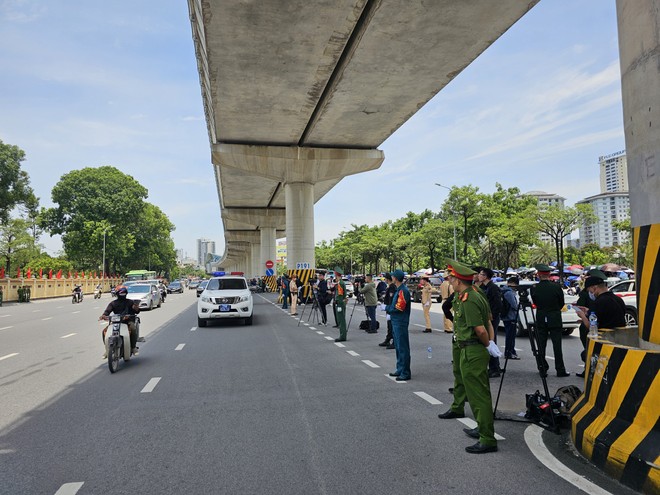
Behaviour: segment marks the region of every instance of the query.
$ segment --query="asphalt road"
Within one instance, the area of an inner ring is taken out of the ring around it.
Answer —
[[[170,295],[162,308],[142,313],[142,335],[146,337],[138,356],[112,376],[101,356],[103,351],[97,318],[109,300],[108,294],[99,302],[87,297],[80,306],[63,299],[0,307],[0,494],[258,494],[290,494],[525,493],[542,490],[568,494],[598,493],[592,484],[581,490],[550,470],[548,461],[539,462],[523,437],[539,431],[521,422],[496,421],[496,431],[501,438],[498,453],[477,456],[465,453],[464,447],[475,442],[463,433],[464,422],[436,418],[451,402],[450,335],[437,331],[424,335],[421,306],[415,304],[411,323],[412,381],[397,383],[385,375],[394,369],[394,353],[376,345],[384,338],[384,317],[376,336],[356,329],[365,311],[357,306],[346,343],[335,344],[336,329],[316,325],[304,315],[302,324],[273,305],[274,295],[256,295],[254,325],[223,321],[204,328],[196,328],[196,299],[192,290],[180,295]],[[527,341],[518,339],[522,360],[509,362],[499,409],[512,418],[524,409],[524,394],[542,388]],[[545,432],[540,436],[553,458],[604,489],[603,493],[627,494],[632,492],[598,472],[571,450],[567,436]],[[563,339],[568,371],[580,371],[578,336]],[[583,385],[578,377],[558,379],[551,374],[548,382],[552,393],[563,384]],[[433,328],[442,329],[442,317],[436,304],[433,315]],[[493,380],[494,396],[500,381]]]

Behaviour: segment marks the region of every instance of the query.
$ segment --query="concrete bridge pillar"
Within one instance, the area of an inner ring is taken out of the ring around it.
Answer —
[[[287,257],[287,269],[296,269],[299,263],[308,263],[303,268],[315,268],[314,219],[314,186],[310,183],[297,182],[285,184]]]
[[[275,227],[261,227],[260,230],[261,240],[260,244],[261,248],[260,265],[265,268],[266,261],[270,260],[275,263],[276,259],[276,231]]]
[[[251,243],[250,247],[251,249],[251,257],[252,263],[250,271],[250,277],[260,277],[265,275],[265,265],[260,265],[261,255],[261,250],[260,243]]]

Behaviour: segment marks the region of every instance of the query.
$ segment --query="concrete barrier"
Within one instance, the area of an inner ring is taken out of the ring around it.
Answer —
[[[577,449],[589,460],[625,485],[643,493],[660,494],[660,347],[639,339],[638,329],[633,327],[601,332],[598,339],[589,339],[589,356],[585,377],[585,392],[572,409],[572,439]]]
[[[31,300],[70,296],[75,285],[81,285],[84,294],[93,294],[95,288],[98,283],[103,283],[103,292],[110,292],[110,287],[120,283],[122,279],[116,278],[109,279],[89,278],[55,279],[35,278],[23,279],[25,278],[0,279],[0,288],[3,293],[3,298],[4,302],[18,301],[18,291],[19,287],[29,287],[31,292]]]

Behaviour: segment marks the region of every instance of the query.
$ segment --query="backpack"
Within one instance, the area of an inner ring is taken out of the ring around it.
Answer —
[[[500,313],[500,319],[503,319],[502,320],[507,317],[511,309],[511,305],[507,299],[506,300],[505,294],[506,290],[502,290],[501,293],[501,299],[502,301]],[[507,289],[510,290],[512,289]]]

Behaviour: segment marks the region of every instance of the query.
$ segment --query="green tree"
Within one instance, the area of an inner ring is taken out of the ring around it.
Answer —
[[[4,265],[7,275],[13,275],[13,270],[24,266],[25,262],[35,255],[33,238],[29,235],[27,222],[19,218],[9,218],[0,229],[0,256],[4,261]]]
[[[442,206],[441,213],[441,218],[450,221],[454,221],[455,216],[457,224],[457,232],[461,232],[462,242],[462,260],[467,262],[472,261],[469,256],[469,247],[471,243],[478,244],[479,239],[484,235],[489,223],[486,208],[482,208],[484,202],[488,197],[484,194],[479,192],[479,188],[474,186],[469,185],[460,187],[456,186],[451,188],[448,196]]]
[[[609,258],[607,254],[600,248],[600,246],[594,243],[583,245],[580,250],[582,264],[583,266],[596,265],[601,265],[608,262]]]
[[[33,204],[36,199],[32,189],[29,184],[29,175],[23,170],[21,170],[21,163],[25,158],[25,152],[16,146],[6,144],[0,139],[0,225],[4,225],[9,221],[13,209],[18,206],[28,203]]]

